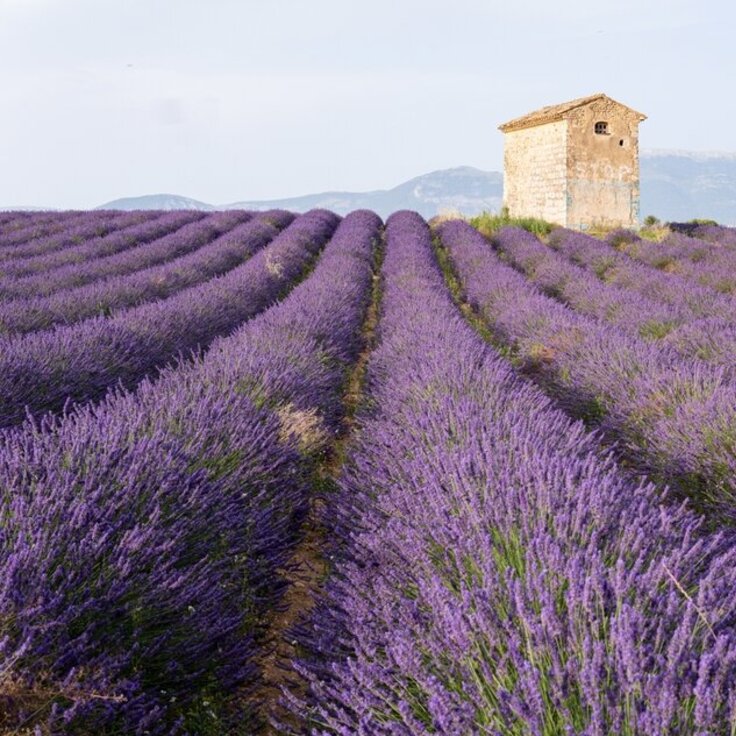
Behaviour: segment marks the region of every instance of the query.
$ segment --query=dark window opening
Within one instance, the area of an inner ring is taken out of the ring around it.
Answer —
[[[594,129],[596,134],[600,134],[603,135],[608,134],[608,126],[607,122],[600,121],[595,123]]]
[[[624,146],[624,139],[620,139],[619,142],[619,146]]]

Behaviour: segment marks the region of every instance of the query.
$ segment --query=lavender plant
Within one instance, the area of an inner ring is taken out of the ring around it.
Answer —
[[[135,393],[116,392],[95,408],[79,407],[63,418],[28,424],[0,436],[0,667],[0,728],[55,733],[217,734],[254,732],[252,692],[258,681],[259,632],[266,613],[276,607],[284,584],[278,573],[294,547],[308,495],[311,466],[338,426],[343,375],[360,347],[359,330],[372,282],[372,252],[381,220],[371,213],[357,212],[343,219],[311,276],[278,305],[214,344],[204,358],[166,370],[158,382],[144,381]],[[333,225],[336,217],[315,211],[288,235],[293,246],[319,223]],[[282,251],[276,264],[291,268]]]
[[[514,269],[501,263],[481,234],[460,220],[445,224],[439,231],[470,303],[488,322],[498,339],[512,346],[524,368],[572,413],[597,421],[606,432],[622,441],[621,450],[642,469],[672,484],[699,503],[708,505],[713,513],[732,522],[736,516],[736,491],[732,480],[736,466],[736,388],[722,368],[679,356],[671,347],[643,341],[620,330],[580,314],[541,293]],[[527,237],[525,232],[512,229],[500,232],[497,237],[509,239]]]
[[[21,422],[28,412],[37,415],[46,411],[59,411],[67,401],[83,401],[101,398],[112,385],[119,384],[132,387],[149,373],[193,350],[206,347],[218,335],[229,333],[243,322],[272,304],[298,277],[334,231],[340,218],[320,209],[299,217],[266,247],[248,261],[226,274],[180,292],[168,299],[126,310],[116,317],[89,319],[75,325],[61,326],[49,331],[0,338],[0,427]],[[252,233],[244,239],[254,250],[274,238],[278,231],[266,218],[252,220]]]
[[[433,734],[589,734],[724,734],[736,731],[735,553],[732,534],[707,534],[699,517],[661,497],[653,485],[637,481],[619,468],[580,423],[572,422],[468,327],[453,306],[431,252],[429,229],[415,213],[398,213],[389,218],[380,344],[369,362],[368,400],[335,503],[325,521],[332,531],[338,560],[323,605],[301,635],[310,656],[299,665],[312,684],[306,703],[294,702],[295,714],[309,717],[304,729],[313,734],[400,735]],[[443,237],[471,237],[458,225],[443,226]]]
[[[71,324],[101,314],[108,315],[114,311],[169,297],[182,290],[227,272],[251,256],[263,243],[253,240],[249,219],[192,252],[164,263],[121,276],[114,276],[95,281],[84,286],[57,291],[51,295],[0,302],[0,333],[19,333],[47,329],[57,324]],[[258,216],[280,228],[289,224],[294,216],[271,211]],[[155,241],[150,247],[156,247]]]

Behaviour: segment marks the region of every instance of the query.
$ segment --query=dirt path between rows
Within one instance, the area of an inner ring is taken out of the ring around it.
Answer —
[[[261,715],[268,723],[262,731],[263,736],[275,736],[284,732],[275,723],[281,722],[296,730],[300,727],[294,716],[282,705],[283,689],[300,698],[306,694],[307,683],[289,664],[298,655],[296,641],[289,639],[288,633],[313,610],[320,596],[329,571],[329,562],[325,554],[325,530],[320,520],[329,501],[320,489],[327,489],[338,480],[356,422],[356,414],[361,403],[368,361],[376,342],[376,332],[379,318],[382,279],[380,274],[384,250],[383,241],[376,250],[371,298],[361,330],[362,349],[348,375],[342,399],[344,410],[341,431],[317,465],[313,484],[317,491],[311,500],[309,512],[303,526],[303,536],[283,573],[288,585],[280,609],[268,623],[266,635],[267,653],[259,663],[263,685],[258,689],[257,698],[262,702]]]

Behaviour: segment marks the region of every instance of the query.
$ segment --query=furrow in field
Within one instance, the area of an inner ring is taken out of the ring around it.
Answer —
[[[360,332],[360,351],[349,369],[341,387],[341,395],[335,394],[334,399],[343,412],[334,436],[317,459],[312,475],[312,493],[299,542],[284,569],[284,576],[287,583],[281,606],[266,621],[264,655],[260,661],[261,682],[254,698],[260,703],[264,736],[275,736],[299,727],[301,720],[294,718],[288,707],[288,701],[304,697],[308,686],[307,677],[291,664],[298,653],[298,631],[319,604],[324,592],[324,585],[330,569],[330,551],[333,545],[329,540],[329,530],[324,518],[332,513],[336,483],[341,473],[356,424],[356,416],[364,399],[363,391],[368,361],[375,344],[382,287],[381,269],[383,258],[384,245],[382,236],[374,253],[371,293]]]

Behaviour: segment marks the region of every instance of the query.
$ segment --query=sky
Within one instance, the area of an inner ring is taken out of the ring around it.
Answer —
[[[0,0],[0,205],[87,208],[119,197],[168,192],[219,204],[335,190],[362,191],[388,188],[428,171],[462,165],[501,171],[503,142],[497,125],[542,106],[602,92],[648,115],[640,130],[641,148],[736,151],[736,95],[731,93],[736,63],[736,4],[722,0],[585,0],[452,0]]]

